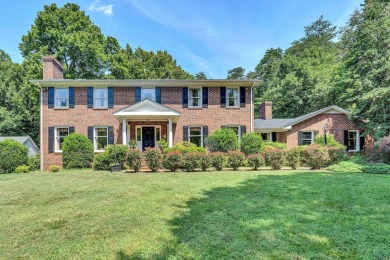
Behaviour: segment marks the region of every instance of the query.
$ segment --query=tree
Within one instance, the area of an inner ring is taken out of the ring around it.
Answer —
[[[207,80],[207,77],[205,73],[203,72],[200,72],[196,73],[194,78],[197,80]]]
[[[245,69],[241,67],[236,67],[228,71],[227,79],[233,80],[237,80],[244,79],[245,77]]]

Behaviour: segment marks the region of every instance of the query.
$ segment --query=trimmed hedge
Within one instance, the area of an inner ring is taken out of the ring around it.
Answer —
[[[241,139],[240,148],[243,153],[247,156],[251,154],[255,154],[263,152],[262,151],[263,142],[261,137],[259,134],[255,133],[251,133],[247,134],[244,134]]]
[[[208,155],[210,154],[200,153],[199,154],[199,161],[200,169],[201,167],[202,171],[206,171],[211,165],[212,161],[210,156]]]
[[[15,171],[17,167],[23,165],[27,165],[28,163],[28,151],[27,147],[26,147],[20,143],[11,139],[9,139],[0,142],[0,173],[10,173]]]
[[[265,162],[264,157],[262,154],[258,153],[259,154],[252,154],[247,157],[248,165],[254,170],[258,170],[259,167],[264,165]]]
[[[273,150],[266,150],[264,153],[265,161],[266,165],[271,167],[272,169],[276,170],[280,170],[284,164],[285,162],[285,151],[281,149],[275,149]]]
[[[329,150],[325,147],[317,145],[309,145],[305,147],[304,154],[306,160],[306,164],[312,169],[315,170],[325,166],[329,163],[330,159],[328,151]]]
[[[37,156],[32,156],[28,157],[28,165],[30,169],[30,171],[35,171],[40,169],[40,155],[35,155]]]
[[[64,169],[82,168],[86,168],[90,167],[94,159],[94,150],[92,142],[85,136],[81,134],[77,133],[72,133],[65,137],[62,147],[62,161]]]
[[[197,152],[192,152],[188,153],[183,156],[183,160],[182,165],[185,170],[189,172],[191,172],[195,171],[195,169],[200,167],[200,160],[199,153]]]
[[[211,162],[212,166],[216,168],[219,171],[221,171],[226,164],[227,160],[225,153],[221,152],[212,152],[214,153],[210,153]]]
[[[287,149],[287,144],[279,142],[267,141],[263,141],[263,150],[271,150],[276,148],[279,149]]]
[[[145,152],[144,153],[146,160],[147,166],[149,167],[152,172],[156,172],[160,167],[161,169],[162,159],[162,154],[159,148],[146,148]]]
[[[166,154],[172,151],[178,151],[184,154],[191,152],[207,153],[206,148],[201,147],[197,147],[196,144],[191,143],[186,141],[185,141],[183,142],[176,143],[173,147],[169,148],[164,148],[163,150],[164,154]]]
[[[182,164],[182,155],[180,151],[172,151],[164,155],[163,163],[163,167],[170,170],[171,172],[175,172]]]
[[[296,148],[291,149],[286,152],[286,161],[287,165],[291,167],[294,170],[298,169],[300,165],[301,157],[301,148],[300,150],[297,146]]]
[[[245,154],[243,152],[237,151],[228,151],[227,155],[228,157],[228,163],[231,168],[233,168],[233,170],[238,170],[240,166],[242,166],[244,162],[245,158]]]
[[[128,167],[134,170],[134,172],[138,172],[141,167],[142,161],[142,152],[140,151],[136,148],[131,148],[127,151],[126,160]]]
[[[224,128],[219,130],[215,130],[211,135],[207,137],[205,142],[210,152],[226,152],[232,150],[238,150],[239,148],[239,144],[238,139],[235,133],[232,129],[226,128]]]
[[[98,170],[110,170],[110,156],[107,151],[100,153],[99,153],[95,155],[93,163],[93,170],[97,171]]]

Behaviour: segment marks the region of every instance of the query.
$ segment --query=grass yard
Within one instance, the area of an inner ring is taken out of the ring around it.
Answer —
[[[136,174],[95,172],[83,170],[54,173],[0,174],[0,259],[55,259],[209,259],[232,258],[239,259],[270,258],[279,259],[334,258],[359,259],[390,259],[390,175],[379,175],[302,171],[266,171],[191,173],[140,173]]]

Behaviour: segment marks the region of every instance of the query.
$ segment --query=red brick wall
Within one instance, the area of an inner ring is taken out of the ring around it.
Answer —
[[[272,119],[272,101],[264,101],[264,102],[260,104],[259,109],[259,115],[260,119],[262,119],[267,120]]]
[[[50,56],[46,56],[42,58],[43,64],[43,79],[63,79],[63,68],[61,64],[54,58]]]
[[[43,106],[42,110],[43,114],[42,136],[43,140],[41,147],[43,154],[44,170],[49,169],[51,165],[62,165],[62,161],[61,154],[48,153],[48,127],[65,126],[75,126],[75,132],[83,134],[87,136],[88,126],[101,125],[114,126],[115,139],[116,143],[122,143],[121,124],[113,115],[113,113],[135,103],[135,88],[125,87],[114,87],[114,108],[110,109],[95,109],[87,108],[87,88],[83,87],[75,87],[75,108],[69,109],[56,109],[48,108],[48,93],[46,88],[43,92]],[[209,87],[209,103],[208,108],[196,109],[182,108],[182,88],[172,87],[161,87],[161,94],[162,104],[181,113],[181,115],[177,123],[173,124],[173,137],[174,143],[182,141],[183,135],[183,126],[194,125],[203,125],[209,127],[209,134],[223,125],[245,125],[248,133],[250,130],[250,88],[246,88],[246,106],[243,108],[220,108],[220,87]],[[130,135],[131,139],[135,139],[135,125],[162,125],[162,137],[167,136],[167,122],[139,122],[128,122],[130,125]]]

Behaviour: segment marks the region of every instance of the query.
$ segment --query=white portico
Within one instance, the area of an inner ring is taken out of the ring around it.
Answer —
[[[149,99],[145,99],[135,104],[127,107],[126,107],[113,113],[114,117],[120,122],[122,123],[122,143],[126,145],[129,144],[130,136],[133,136],[137,142],[137,147],[141,150],[147,147],[155,147],[157,141],[161,140],[161,138],[166,136],[168,147],[172,147],[173,143],[173,124],[177,122],[180,116],[179,112],[153,101]],[[165,134],[162,130],[164,124],[167,125],[167,130]],[[158,122],[158,124],[150,124],[150,122]],[[131,135],[131,129],[136,132]],[[133,124],[132,128],[129,127]]]

